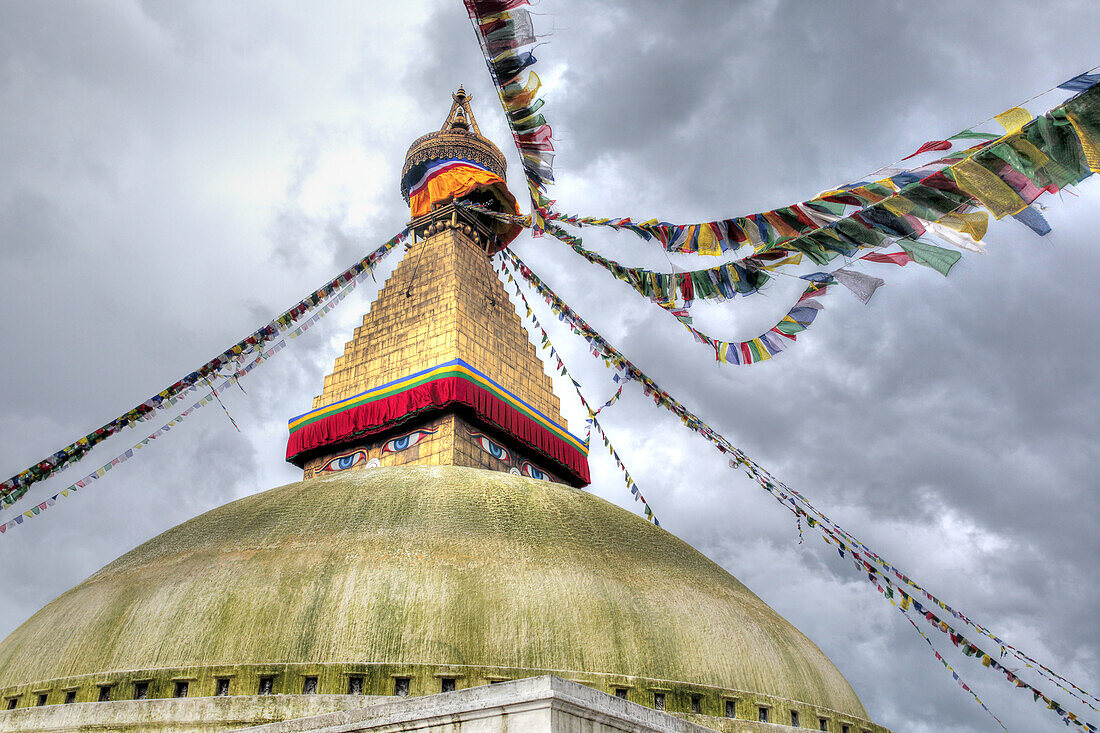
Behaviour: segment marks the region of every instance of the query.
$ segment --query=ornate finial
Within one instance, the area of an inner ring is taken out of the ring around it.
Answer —
[[[461,84],[457,91],[452,93],[453,105],[443,125],[440,129],[441,132],[457,128],[464,131],[472,131],[480,136],[480,130],[470,107],[470,102],[473,97],[467,93]]]
[[[462,108],[458,108],[451,124],[451,128],[457,128],[465,130],[469,130],[469,126]]]
[[[410,199],[408,187],[410,183],[407,177],[412,169],[429,161],[451,158],[459,158],[472,161],[492,172],[504,180],[506,176],[506,160],[497,147],[482,135],[470,105],[471,97],[461,85],[452,94],[452,105],[439,131],[420,136],[410,147],[401,174],[401,192],[407,203]]]

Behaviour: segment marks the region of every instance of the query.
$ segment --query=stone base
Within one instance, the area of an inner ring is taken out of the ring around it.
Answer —
[[[501,733],[518,730],[527,733],[627,733],[713,733],[709,729],[668,714],[600,692],[580,684],[552,676],[541,676],[417,698],[394,699],[359,710],[339,712],[245,729],[250,733],[341,733],[353,731],[447,733]]]
[[[0,711],[0,729],[6,733],[85,733],[92,730],[98,733],[129,733],[137,731],[154,731],[158,733],[220,733],[241,727],[369,706],[391,699],[386,697],[343,695],[269,695],[257,696],[235,695],[220,697],[198,697],[55,704]]]
[[[0,711],[0,729],[8,733],[133,733],[144,730],[159,733],[226,733],[233,730],[254,733],[345,733],[350,731],[444,733],[503,733],[519,731],[526,733],[681,733],[798,733],[802,729],[754,721],[658,711],[559,677],[541,676],[417,697],[354,695],[279,695],[173,698],[47,705]]]

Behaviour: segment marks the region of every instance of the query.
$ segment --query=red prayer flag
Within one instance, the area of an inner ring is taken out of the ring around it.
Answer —
[[[908,264],[911,260],[910,256],[905,252],[885,253],[877,253],[873,252],[865,255],[860,259],[881,263],[890,263],[902,266]]]
[[[925,143],[914,153],[901,159],[903,160],[907,160],[920,154],[931,151],[938,151],[947,150],[952,147],[952,143],[947,140],[933,140]]]

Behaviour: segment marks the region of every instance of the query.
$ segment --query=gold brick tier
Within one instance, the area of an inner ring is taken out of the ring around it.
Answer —
[[[552,392],[552,383],[483,248],[459,228],[447,228],[415,243],[380,291],[379,296],[325,379],[323,392],[313,400],[313,408],[322,407],[458,357],[485,374],[554,421],[564,426],[558,397]]]

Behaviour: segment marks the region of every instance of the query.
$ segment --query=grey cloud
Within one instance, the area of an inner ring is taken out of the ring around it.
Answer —
[[[458,82],[474,93],[478,122],[509,156],[512,187],[523,198],[517,163],[462,4],[287,7],[161,3],[63,6],[25,2],[0,6],[0,134],[0,243],[6,299],[4,388],[0,393],[0,464],[10,473],[126,409],[269,319],[402,226],[408,214],[396,190],[403,155],[414,138],[440,126]],[[866,265],[888,282],[865,308],[841,290],[791,351],[753,368],[722,367],[665,314],[549,239],[520,241],[516,250],[597,328],[708,422],[929,588],[1093,690],[1100,633],[1095,617],[1097,377],[1092,333],[1100,188],[1091,181],[1046,206],[1054,233],[1040,240],[1011,220],[990,228],[988,256],[967,254],[949,278],[911,266]],[[542,1],[535,28],[553,32],[535,53],[547,81],[561,73],[544,111],[559,137],[556,197],[564,211],[691,221],[741,214],[803,198],[906,155],[923,142],[971,125],[1094,64],[1090,4],[891,3],[587,3]],[[899,731],[985,731],[996,725],[959,689],[904,620],[811,531],[799,546],[793,520],[714,451],[630,387],[602,422],[665,526],[722,564],[817,642],[848,676],[875,719]],[[303,412],[385,277],[386,269],[284,352],[223,396],[240,434],[216,406],[201,411],[139,457],[0,540],[9,582],[0,602],[0,629],[11,630],[43,604],[124,551],[179,522],[235,498],[296,478],[283,459],[287,418]],[[932,639],[1011,729],[1046,730],[1061,724],[1024,695],[958,654],[942,636]],[[779,281],[763,296],[697,311],[715,337],[750,337],[785,307],[794,290]],[[592,399],[613,392],[608,371],[534,299],[536,310]],[[694,267],[692,258],[666,256],[629,235],[583,229],[586,244],[631,265]],[[636,511],[615,467],[594,450],[592,491]],[[56,491],[143,436],[129,431],[40,491]],[[583,431],[582,410],[562,391],[572,428]]]

